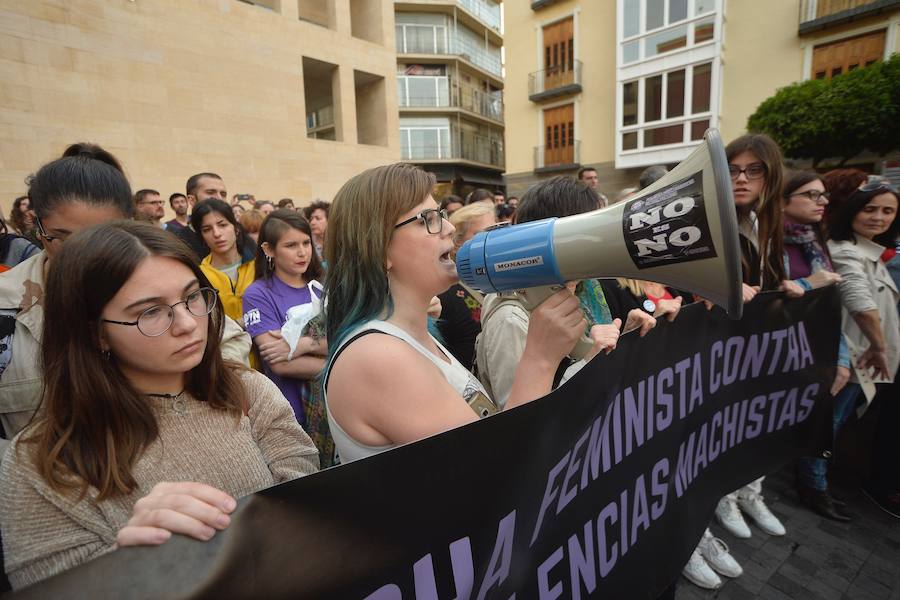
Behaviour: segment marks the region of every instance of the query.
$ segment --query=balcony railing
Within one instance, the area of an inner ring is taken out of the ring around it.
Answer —
[[[489,1],[481,0],[457,0],[457,3],[481,21],[493,29],[499,32],[501,27],[500,5]]]
[[[529,74],[529,100],[536,101],[551,98],[563,95],[581,92],[582,72],[582,64],[580,60],[575,60],[573,65],[559,65]]]
[[[424,93],[413,93],[405,84],[401,76],[398,80],[399,107],[404,108],[460,108],[497,121],[502,121],[504,116],[502,99],[496,96],[475,88],[463,86],[447,89],[446,78],[441,78],[443,85],[436,87],[433,92],[429,90]],[[406,79],[414,79],[412,76]]]
[[[466,160],[497,167],[501,169],[505,168],[505,155],[502,141],[466,132],[454,132],[450,144],[438,144],[418,143],[401,146],[402,160],[424,161],[435,160]]]
[[[462,36],[448,35],[447,29],[441,26],[406,24],[398,24],[396,26],[396,49],[399,54],[418,54],[457,55],[498,77],[502,75],[500,52],[492,53],[483,47],[478,46]]]
[[[871,16],[900,7],[900,0],[800,0],[799,30],[801,34],[823,29]]]
[[[538,146],[534,147],[534,160],[535,170],[543,170],[547,171],[558,170],[572,170],[577,168],[580,164],[580,140],[574,140],[574,142],[564,146]]]

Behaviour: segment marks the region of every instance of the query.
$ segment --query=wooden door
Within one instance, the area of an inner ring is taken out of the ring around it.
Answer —
[[[816,79],[827,79],[868,65],[883,58],[885,49],[886,31],[882,30],[815,47],[813,54],[812,77]]]
[[[574,104],[545,109],[543,113],[545,130],[544,166],[571,164],[575,162],[574,149],[575,145],[574,130]]]
[[[563,20],[543,27],[544,61],[544,82],[543,91],[558,88],[574,82],[574,37],[573,18]]]

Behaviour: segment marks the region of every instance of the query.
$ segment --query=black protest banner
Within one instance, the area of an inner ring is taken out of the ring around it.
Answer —
[[[709,313],[700,305],[687,306],[673,323],[662,323],[645,338],[625,335],[614,353],[595,359],[552,395],[511,411],[380,455],[265,490],[242,502],[230,528],[206,544],[178,538],[159,548],[119,551],[30,589],[27,593],[39,596],[346,598],[381,600],[449,598],[654,598],[678,576],[722,495],[781,466],[793,456],[818,452],[830,443],[831,403],[829,393],[839,338],[839,303],[833,289],[788,301],[774,294],[762,294],[745,308],[742,321],[730,321],[719,308]]]

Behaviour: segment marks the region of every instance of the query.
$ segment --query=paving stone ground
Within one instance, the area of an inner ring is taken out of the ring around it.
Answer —
[[[871,430],[864,422],[851,427],[850,440],[842,440],[846,462],[833,469],[832,490],[849,504],[847,510],[855,519],[849,524],[838,523],[821,517],[800,505],[794,487],[794,469],[790,464],[765,480],[763,491],[767,504],[785,526],[787,533],[784,537],[769,537],[751,523],[752,537],[746,540],[736,539],[715,523],[711,527],[713,533],[728,544],[732,554],[744,569],[744,575],[732,580],[724,579],[726,585],[715,591],[702,590],[682,577],[676,595],[677,600],[695,600],[706,599],[739,600],[758,598],[769,600],[797,599],[852,600],[900,600],[900,521],[881,511],[859,491],[861,458],[865,455],[860,449]]]

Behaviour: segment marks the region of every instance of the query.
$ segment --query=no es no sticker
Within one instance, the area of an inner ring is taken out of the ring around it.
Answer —
[[[716,253],[711,237],[704,203],[702,171],[659,190],[650,195],[633,200],[626,204],[623,214],[623,236],[630,255],[636,266],[641,269],[714,257]]]

